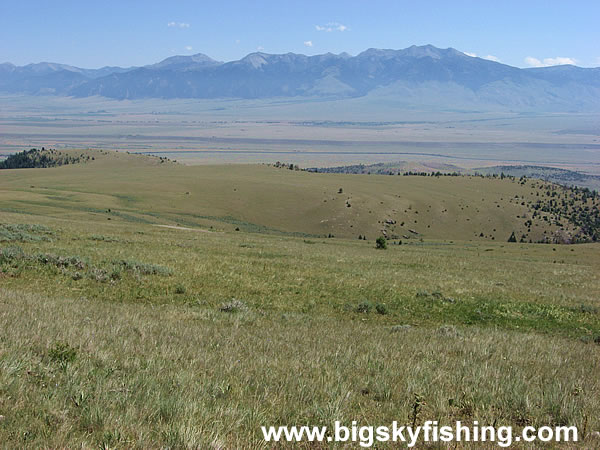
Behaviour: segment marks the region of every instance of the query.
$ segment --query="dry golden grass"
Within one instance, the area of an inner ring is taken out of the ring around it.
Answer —
[[[598,445],[589,433],[600,430],[600,383],[596,374],[600,350],[600,255],[597,244],[565,246],[418,239],[376,250],[374,240],[334,239],[290,235],[292,231],[309,230],[315,214],[289,228],[284,222],[270,223],[271,217],[302,212],[302,203],[281,203],[281,209],[256,211],[260,197],[242,209],[248,217],[224,219],[238,207],[227,202],[236,195],[233,184],[267,197],[281,182],[280,199],[305,196],[322,188],[308,183],[308,193],[296,191],[308,180],[330,180],[265,167],[221,168],[202,171],[150,162],[136,171],[131,170],[129,155],[122,155],[123,168],[110,162],[38,171],[10,171],[0,182],[0,258],[0,416],[0,442],[8,448],[72,447],[95,448],[271,448],[262,439],[260,425],[331,425],[334,420],[370,425],[409,423],[416,393],[425,403],[416,420],[437,420],[444,425],[459,420],[511,426],[576,425],[587,449]],[[337,189],[340,178],[376,199],[403,177],[360,178],[334,177],[326,189]],[[445,180],[409,178],[425,200]],[[462,184],[491,182],[489,192],[517,187],[508,181],[462,179]],[[217,192],[228,183],[232,191],[220,198]],[[209,219],[202,215],[217,207]],[[205,189],[202,197],[191,188]]]
[[[416,393],[426,401],[418,420],[438,420],[442,423],[477,420],[482,424],[525,425],[578,425],[581,434],[600,428],[600,383],[596,374],[600,347],[568,339],[490,329],[441,327],[400,329],[344,318],[324,318],[308,314],[264,314],[254,309],[236,314],[180,305],[118,304],[80,299],[52,298],[0,290],[3,313],[0,320],[2,334],[0,411],[6,416],[0,427],[0,441],[15,447],[84,447],[269,448],[262,440],[260,425],[330,425],[336,420],[366,424],[408,423]],[[66,362],[56,355],[57,343],[64,343],[76,353],[72,361]]]
[[[517,180],[485,179],[474,177],[367,176],[307,173],[256,165],[184,166],[148,157],[123,153],[73,150],[72,155],[93,155],[98,159],[84,164],[47,169],[3,170],[0,185],[0,211],[9,212],[39,213],[56,217],[100,221],[110,220],[222,229],[321,236],[332,234],[337,237],[354,238],[364,235],[373,240],[385,229],[389,236],[395,235],[404,240],[432,239],[506,242],[513,230],[519,237],[524,233],[535,242],[561,228],[533,216],[526,203],[546,197],[546,183],[531,180],[522,186]],[[534,222],[529,231],[525,223],[528,218]],[[387,226],[385,220],[394,220],[395,224]],[[573,227],[563,220],[566,230]]]

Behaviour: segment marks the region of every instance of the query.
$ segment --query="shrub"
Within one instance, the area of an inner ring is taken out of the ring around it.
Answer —
[[[580,304],[579,311],[582,313],[593,314],[597,314],[599,311],[600,310],[596,307],[590,305],[582,304],[581,306]]]
[[[45,265],[52,265],[61,268],[74,267],[79,270],[84,270],[87,264],[82,258],[76,256],[60,256],[52,254],[46,253],[39,253],[33,258],[39,263]]]
[[[385,238],[386,237],[381,236],[376,239],[376,248],[379,249],[386,249],[387,247],[387,242]]]
[[[93,268],[93,269],[89,271],[88,276],[93,280],[101,283],[105,283],[106,282],[110,279],[108,274],[106,270],[101,269],[97,268]]]
[[[427,299],[434,301],[440,301],[450,303],[454,303],[457,301],[453,298],[444,296],[442,292],[438,290],[431,292],[421,290],[416,292],[416,298]]]
[[[171,275],[172,271],[168,268],[163,266],[152,264],[145,263],[133,260],[123,260],[119,261],[113,261],[113,263],[122,266],[126,270],[138,273],[145,275],[159,275],[166,276]]]
[[[385,315],[388,314],[388,310],[386,306],[383,304],[377,303],[375,307],[376,312],[381,315]]]
[[[0,224],[0,242],[28,242],[47,241],[51,241],[50,236],[54,235],[53,234],[52,230],[42,225],[30,224]]]
[[[99,241],[113,243],[121,242],[121,240],[115,237],[102,235],[96,234],[89,236],[89,239],[95,241]]]
[[[372,307],[371,303],[367,301],[365,301],[360,303],[356,306],[355,311],[359,313],[368,313],[371,311]]]
[[[49,350],[48,355],[51,360],[57,362],[63,366],[67,365],[75,360],[77,352],[75,348],[71,347],[68,343],[64,342],[56,342],[53,347]]]
[[[114,281],[120,280],[121,278],[121,270],[118,268],[114,269],[113,269],[110,274],[110,279]]]
[[[237,299],[232,299],[230,302],[224,303],[220,306],[219,310],[223,312],[233,313],[235,312],[244,311],[248,309],[247,305],[242,301]]]
[[[437,329],[437,333],[444,336],[451,337],[460,337],[461,335],[460,331],[453,325],[443,325]]]
[[[186,293],[186,289],[184,285],[180,284],[178,284],[175,288],[175,294],[181,295]]]
[[[16,261],[20,260],[25,259],[25,255],[21,247],[15,246],[10,247],[0,248],[0,263]]]

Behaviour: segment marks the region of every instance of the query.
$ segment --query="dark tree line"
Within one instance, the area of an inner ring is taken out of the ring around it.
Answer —
[[[82,155],[75,156],[67,155],[61,152],[51,149],[46,150],[44,147],[40,150],[34,148],[13,154],[7,157],[4,161],[0,161],[0,169],[42,168],[54,167],[82,162],[82,160],[90,160],[89,156],[86,157]]]

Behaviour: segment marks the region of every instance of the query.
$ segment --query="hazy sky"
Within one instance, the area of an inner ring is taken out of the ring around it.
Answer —
[[[251,52],[320,54],[327,52],[356,54],[370,47],[399,49],[414,45],[431,44],[442,48],[453,47],[459,50],[520,67],[573,63],[582,66],[600,66],[600,0],[578,1],[547,0],[445,1],[410,0],[384,1],[370,0],[272,1],[106,0],[102,1],[28,0],[0,0],[0,61],[21,65],[33,62],[50,61],[92,68],[108,65],[128,66],[150,64],[176,54],[204,53],[223,62],[238,59]]]

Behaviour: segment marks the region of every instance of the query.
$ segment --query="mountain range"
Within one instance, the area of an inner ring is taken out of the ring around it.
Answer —
[[[397,50],[369,49],[355,56],[346,53],[309,56],[291,53],[283,54],[252,53],[237,61],[219,62],[203,54],[170,57],[158,63],[142,67],[86,69],[56,63],[38,63],[19,67],[8,63],[0,64],[0,92],[80,97],[101,96],[114,99],[171,98],[202,98],[207,99],[230,98],[257,99],[277,97],[293,97],[346,98],[367,96],[414,105],[429,105],[441,107],[490,107],[520,110],[577,111],[600,111],[600,68],[583,68],[570,65],[523,69],[467,55],[452,48],[442,49],[426,45]]]

